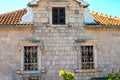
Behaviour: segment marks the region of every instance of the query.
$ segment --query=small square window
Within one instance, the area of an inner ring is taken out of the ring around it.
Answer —
[[[63,7],[53,7],[52,10],[52,24],[65,24],[65,8]]]

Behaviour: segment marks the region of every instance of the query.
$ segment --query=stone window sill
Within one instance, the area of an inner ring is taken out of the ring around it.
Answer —
[[[67,24],[63,24],[62,26],[62,24],[60,25],[50,24],[51,27],[62,27],[60,26],[65,27],[69,26]]]
[[[62,25],[62,28],[68,27],[71,28],[73,27],[73,24],[57,24],[59,25],[53,24],[46,24],[44,25],[48,28],[52,27],[55,28],[61,28]]]
[[[24,71],[18,70],[17,69],[16,74],[27,74],[40,73],[46,73],[47,71],[43,69],[40,71],[41,70],[33,71]]]
[[[90,73],[100,72],[102,72],[95,69],[83,69],[85,70],[81,69],[82,70],[77,69],[73,71],[76,73],[85,73],[89,72]]]

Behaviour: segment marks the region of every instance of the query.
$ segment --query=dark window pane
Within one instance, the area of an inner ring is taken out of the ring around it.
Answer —
[[[56,8],[56,7],[52,9],[52,20],[53,22],[51,23],[56,24],[65,24],[65,8]]]
[[[60,14],[64,14],[65,10],[66,9],[62,8],[60,10]]]
[[[58,14],[58,9],[56,8],[53,9],[54,14]]]
[[[64,24],[64,19],[60,19],[60,23],[63,24]]]

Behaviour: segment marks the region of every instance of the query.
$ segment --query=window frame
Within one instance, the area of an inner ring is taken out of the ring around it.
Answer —
[[[90,69],[95,69],[95,60],[94,60],[94,46],[93,45],[82,45],[82,46],[80,46],[80,53],[82,54],[80,56],[81,56],[81,70],[90,70]],[[93,59],[92,62],[90,61],[88,62],[86,61],[86,58],[85,59],[86,62],[82,62],[83,54],[85,55],[84,57],[89,57],[88,60],[91,57],[87,55],[87,54],[92,52],[92,58]],[[88,68],[83,68],[84,67],[84,65],[82,65],[82,63],[87,63],[87,64],[90,64],[89,66],[86,65]],[[90,50],[88,49],[88,47],[92,47],[92,51],[91,52],[89,52]],[[84,47],[87,48],[87,49],[84,49],[84,53],[82,53],[83,52],[82,47]],[[93,63],[93,68],[90,67],[90,65]],[[87,49],[88,49],[88,50]],[[87,50],[87,51],[86,50]],[[84,53],[85,53],[85,54]]]
[[[23,41],[20,41],[18,45],[19,45],[19,49],[18,47],[20,55],[21,59],[20,58],[21,62],[21,66],[20,64],[21,68],[20,71],[23,72],[29,72],[27,73],[33,72],[37,72],[38,71],[38,73],[41,69],[41,63],[42,51],[41,52],[42,49],[41,48],[42,44],[43,46],[42,41],[37,41],[33,42],[35,41],[25,40],[21,40]],[[24,68],[24,46],[37,46],[39,48],[37,48],[38,62],[38,70],[35,71],[29,70],[31,71],[25,71]]]
[[[52,7],[52,24],[55,25],[65,25],[66,23],[66,11],[65,7]],[[60,23],[60,16],[59,18],[60,14],[60,9],[64,9],[64,22],[62,23]],[[58,16],[58,20],[57,18],[58,22],[56,23],[54,23],[54,9],[58,9],[58,15],[57,13]]]
[[[86,42],[78,43],[77,45],[79,46],[78,55],[78,60],[79,60],[77,64],[78,64],[78,72],[93,72],[97,71],[97,44],[98,40],[86,40]],[[93,46],[93,50],[94,60],[94,69],[82,69],[81,66],[81,55],[80,46]],[[77,73],[77,70],[76,71]]]
[[[24,53],[23,54],[24,54],[24,71],[35,71],[38,70],[38,46],[24,46]],[[32,62],[33,60],[32,58],[33,58],[33,50],[31,51],[30,50],[33,49],[35,47],[37,51],[36,52],[37,55],[36,55],[37,62],[34,63],[34,62]],[[25,69],[26,66],[25,65],[35,66],[36,65],[37,68],[35,69],[33,68],[33,70],[32,69],[27,70],[29,67],[27,66],[27,69]],[[26,60],[25,60],[26,58],[25,58],[25,54],[28,54],[27,56],[32,56],[27,59],[30,59],[30,62],[29,63],[27,62],[25,63]],[[25,50],[25,48],[27,48],[27,51]],[[30,49],[29,51],[28,49]],[[32,52],[32,53],[31,52]]]
[[[76,67],[74,71],[77,72],[96,72],[97,70],[97,46],[98,40],[94,39],[90,39],[89,41],[89,39],[85,40],[78,39],[76,40],[75,41],[75,48],[77,56],[77,63]],[[81,53],[80,46],[93,46],[93,50],[94,60],[94,69],[82,69],[81,66]]]

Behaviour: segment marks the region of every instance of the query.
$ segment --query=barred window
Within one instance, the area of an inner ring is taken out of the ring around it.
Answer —
[[[25,46],[24,49],[24,70],[26,71],[33,70],[37,70],[38,69],[38,65],[37,52],[37,46]]]
[[[81,69],[94,69],[94,57],[93,50],[93,46],[81,46]]]

